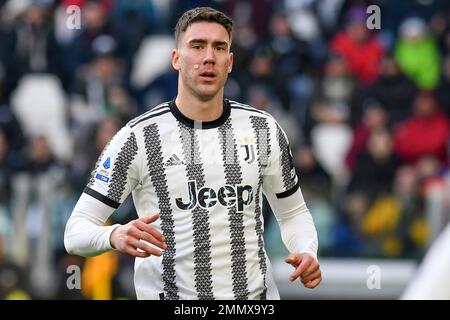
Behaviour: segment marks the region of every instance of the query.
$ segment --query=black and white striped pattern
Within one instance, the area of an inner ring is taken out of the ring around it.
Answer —
[[[164,284],[165,297],[170,300],[179,299],[178,290],[176,285],[175,262],[176,249],[173,213],[172,214],[171,199],[169,193],[162,152],[162,146],[157,124],[154,123],[144,128],[144,138],[147,157],[148,168],[158,201],[158,205],[160,212],[161,224],[161,228],[166,241],[167,248],[164,252],[162,262],[163,268],[163,272],[162,276]]]
[[[285,189],[288,190],[292,189],[296,184],[296,180],[291,178],[291,172],[294,168],[292,156],[291,156],[289,147],[288,142],[284,134],[277,123],[277,135],[281,156],[282,176]]]
[[[192,211],[194,258],[195,287],[197,291],[197,295],[199,299],[214,299],[212,288],[211,248],[210,231],[209,219],[207,210],[197,206]],[[198,189],[204,187],[205,183],[204,169],[200,158],[199,141],[194,128],[188,127],[180,122],[178,125],[181,137],[184,160],[186,164],[186,171],[188,180],[195,180]]]
[[[127,180],[127,173],[132,161],[133,161],[137,154],[137,148],[138,150],[135,134],[131,133],[123,146],[117,156],[114,163],[114,169],[113,169],[108,192],[107,197],[112,200],[120,203],[123,194]]]
[[[246,253],[243,218],[243,214],[236,212],[236,206],[228,208],[228,213],[230,226],[231,248],[232,273],[233,291],[235,299],[240,300],[248,299],[248,281],[246,269]],[[219,138],[222,150],[222,154],[226,181],[226,185],[237,185],[242,183],[242,170],[238,159],[236,143],[233,130],[229,118],[223,125],[219,127]]]
[[[174,101],[162,104],[129,122],[112,140],[96,164],[96,169],[101,176],[92,176],[85,193],[113,208],[119,207],[121,201],[131,192],[139,217],[145,216],[151,211],[160,213],[160,219],[154,223],[155,228],[161,229],[167,245],[162,257],[153,256],[137,260],[135,266],[136,295],[141,299],[277,299],[279,295],[273,280],[269,261],[264,248],[264,220],[262,212],[262,190],[297,208],[302,197],[292,196],[298,188],[299,183],[292,165],[292,158],[286,136],[273,118],[265,112],[233,101],[224,100],[224,114],[218,119],[200,127],[180,113]],[[109,156],[111,161],[111,170],[100,167]],[[252,150],[252,160],[248,162],[249,150]],[[248,149],[239,148],[244,142]]]
[[[155,117],[163,114],[166,113],[170,112],[169,103],[165,103],[161,104],[147,112],[134,119],[129,122],[130,127],[132,128],[136,126],[138,124]]]
[[[251,116],[250,118],[256,138],[257,158],[258,162],[259,178],[257,190],[255,194],[255,217],[256,223],[255,230],[258,237],[258,253],[260,268],[262,274],[264,278],[264,289],[260,297],[264,301],[267,297],[266,277],[267,269],[266,258],[264,249],[263,228],[262,220],[261,218],[262,212],[260,204],[260,192],[262,185],[264,176],[263,175],[265,167],[268,165],[268,160],[270,156],[270,136],[267,119],[263,117]]]

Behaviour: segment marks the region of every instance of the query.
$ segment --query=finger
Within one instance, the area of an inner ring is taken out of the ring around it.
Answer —
[[[158,214],[156,214],[148,216],[143,217],[138,219],[140,221],[145,222],[143,223],[147,224],[151,223],[157,220],[160,216],[159,212]]]
[[[133,246],[132,246],[129,245],[123,248],[125,249],[121,252],[124,252],[132,256],[136,257],[145,258],[150,256],[150,254],[146,252],[139,251],[135,248]]]
[[[158,240],[162,242],[166,241],[165,240],[165,238],[162,233],[161,234],[158,230],[151,226],[141,221],[137,221],[136,226],[139,229],[151,235]]]
[[[313,261],[310,265],[300,276],[303,278],[307,277],[317,271],[320,267],[319,263],[315,261]]]
[[[320,277],[318,278],[317,278],[311,281],[305,285],[305,287],[310,288],[314,288],[321,282],[322,278]]]
[[[141,240],[143,240],[149,243],[153,244],[158,247],[164,250],[168,248],[167,247],[166,243],[163,242],[158,240],[154,237],[151,235],[147,233],[142,231],[138,231],[137,238]]]
[[[134,239],[130,241],[130,245],[136,248],[140,249],[149,254],[157,256],[161,256],[162,254],[162,252],[156,249],[151,247],[143,242],[140,241],[136,239]]]
[[[320,270],[316,270],[315,272],[305,277],[301,277],[301,282],[305,285],[312,280],[316,279],[316,278],[320,277],[321,273],[321,271]]]
[[[312,262],[310,258],[304,256],[302,260],[290,277],[290,281],[294,281],[310,266],[311,262]]]

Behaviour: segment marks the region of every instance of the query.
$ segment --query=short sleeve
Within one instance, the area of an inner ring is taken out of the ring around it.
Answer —
[[[135,134],[130,127],[125,126],[109,141],[100,156],[91,175],[91,177],[84,191],[86,193],[109,206],[117,209],[120,205],[137,185],[139,181],[139,172],[137,163],[138,153],[138,147]]]
[[[292,154],[287,137],[285,133],[276,121],[275,124],[275,138],[270,140],[270,152],[268,166],[265,173],[263,183],[263,189],[265,194],[269,194],[279,199],[282,198],[286,198],[295,193],[299,187],[299,182],[294,165]]]

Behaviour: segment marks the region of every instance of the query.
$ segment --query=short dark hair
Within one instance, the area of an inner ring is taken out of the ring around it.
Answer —
[[[199,7],[186,11],[179,19],[176,25],[174,33],[176,42],[177,44],[181,33],[185,32],[189,26],[193,23],[198,22],[211,22],[219,24],[223,26],[226,29],[231,41],[232,37],[232,27],[233,23],[231,19],[224,13],[210,7]]]

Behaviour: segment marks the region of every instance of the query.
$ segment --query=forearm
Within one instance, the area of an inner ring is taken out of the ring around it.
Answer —
[[[295,252],[300,253],[307,252],[312,254],[317,258],[318,243],[317,234],[312,217],[307,208],[305,202],[304,205],[296,210],[295,214],[292,214],[289,218],[285,218],[279,221],[280,229],[283,242],[291,253]]]
[[[291,253],[301,253],[305,252],[310,253],[317,257],[318,241],[316,229],[311,215],[302,196],[300,189],[298,189],[294,194],[287,198],[283,199],[277,199],[268,197],[272,209],[279,224],[281,235],[283,242]]]
[[[66,225],[64,237],[64,244],[66,249],[69,254],[74,254],[87,257],[97,255],[112,249],[110,242],[110,234],[119,225],[107,226],[103,226],[106,220],[113,213],[114,209],[104,204],[92,197],[83,193],[77,203]]]

